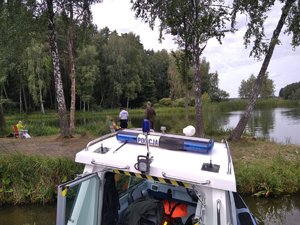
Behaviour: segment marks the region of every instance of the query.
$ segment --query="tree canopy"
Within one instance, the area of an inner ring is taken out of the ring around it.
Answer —
[[[239,96],[242,98],[248,98],[250,97],[254,87],[256,79],[256,78],[253,74],[246,80],[242,80],[239,89]],[[269,79],[267,74],[264,78],[263,84],[259,95],[260,98],[267,98],[274,97],[275,88],[273,80]]]

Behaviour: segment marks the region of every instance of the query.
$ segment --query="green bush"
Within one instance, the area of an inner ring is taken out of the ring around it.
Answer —
[[[162,98],[164,99],[160,99],[159,102],[159,106],[168,106],[166,107],[172,106],[172,102],[173,102],[171,98]]]

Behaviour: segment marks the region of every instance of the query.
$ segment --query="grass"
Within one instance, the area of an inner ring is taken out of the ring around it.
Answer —
[[[284,145],[269,141],[259,140],[255,140],[248,138],[244,138],[242,141],[230,143],[235,169],[237,181],[238,191],[243,194],[251,194],[257,196],[274,196],[284,194],[296,193],[300,191],[300,146],[292,145]]]
[[[7,204],[44,203],[49,203],[55,201],[57,185],[59,184],[75,178],[76,174],[81,174],[83,169],[82,165],[76,164],[71,159],[63,158],[51,158],[43,156],[37,156],[18,154],[12,154],[10,155],[0,155],[0,205]]]

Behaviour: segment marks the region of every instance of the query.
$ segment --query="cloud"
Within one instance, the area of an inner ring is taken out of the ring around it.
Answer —
[[[239,30],[233,34],[228,33],[222,41],[222,46],[214,39],[209,41],[203,55],[210,63],[211,68],[210,72],[218,71],[219,77],[219,85],[221,89],[230,93],[230,97],[238,97],[238,88],[242,80],[248,79],[253,73],[256,77],[260,69],[262,62],[249,57],[251,46],[245,50],[243,43],[243,36],[249,19],[239,14],[238,19],[238,23]],[[92,6],[93,20],[99,29],[103,28],[107,26],[110,30],[116,30],[119,34],[124,33],[132,32],[139,36],[142,43],[145,49],[152,49],[156,51],[163,49],[172,50],[176,50],[177,46],[174,42],[172,35],[166,35],[161,44],[158,40],[159,36],[158,29],[151,30],[148,25],[143,22],[139,19],[135,19],[134,13],[131,9],[131,5],[130,0],[104,0],[103,3]],[[273,56],[268,69],[270,76],[274,81],[276,90],[275,94],[278,95],[279,90],[288,84],[300,81],[300,52],[298,48],[294,52],[289,44],[292,38],[282,34],[280,38],[282,44],[276,46]],[[278,3],[270,14],[265,27],[267,38],[270,38],[275,28],[280,15],[280,6]]]

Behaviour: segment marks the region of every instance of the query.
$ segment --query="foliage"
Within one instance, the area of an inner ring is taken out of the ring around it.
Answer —
[[[252,92],[256,81],[256,77],[252,74],[247,80],[242,80],[239,89],[239,96],[242,98],[249,98]],[[262,98],[267,98],[274,97],[275,88],[273,80],[269,79],[268,76],[268,72],[264,77],[264,78],[261,90],[259,96]]]
[[[97,55],[96,47],[93,45],[87,45],[78,51],[78,55],[76,60],[76,64],[77,82],[77,93],[80,98],[83,102],[90,102],[92,98],[93,90],[96,78],[96,76],[99,70],[98,70],[96,57]]]
[[[175,99],[182,98],[184,95],[184,86],[186,85],[182,85],[182,79],[178,70],[178,56],[177,58],[173,55],[177,53],[173,53],[169,55],[169,62],[168,73],[168,77],[170,88],[170,92],[169,97],[173,99]]]
[[[172,99],[170,98],[164,98],[159,100],[159,105],[162,106],[168,106],[166,107],[172,106]]]
[[[50,77],[49,75],[51,67],[51,60],[49,54],[48,55],[49,49],[49,45],[46,43],[38,43],[32,38],[31,45],[25,50],[24,59],[24,69],[27,76],[28,84],[29,91],[32,97],[34,105],[41,105],[41,110],[44,114],[43,98],[47,92],[47,88],[50,82]]]
[[[296,82],[288,85],[283,88],[280,89],[279,93],[279,97],[286,99],[295,100],[299,100],[300,98],[300,82]]]
[[[209,96],[208,93],[205,92],[202,96],[202,102],[205,103],[209,103],[211,101]]]

